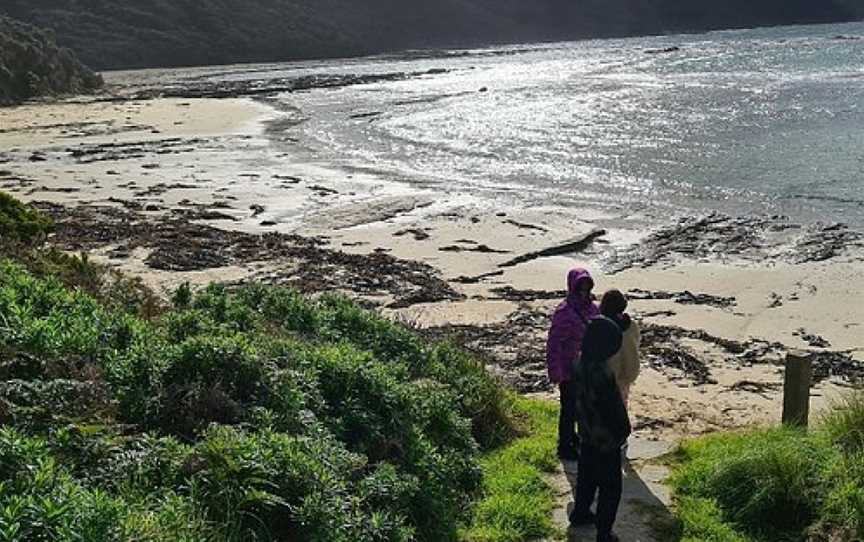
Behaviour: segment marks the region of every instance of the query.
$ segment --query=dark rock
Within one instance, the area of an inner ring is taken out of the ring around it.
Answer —
[[[563,299],[567,294],[565,290],[555,291],[523,290],[518,290],[509,285],[504,287],[494,288],[490,291],[501,299],[512,301],[533,301],[540,300]]]
[[[472,252],[494,254],[506,254],[510,251],[493,249],[484,244],[477,244],[479,245],[468,247],[463,247],[456,245],[450,245],[439,248],[439,251],[446,252]]]
[[[809,333],[803,328],[800,328],[793,334],[798,336],[811,347],[820,348],[828,348],[832,345],[827,340],[820,336],[815,334]]]
[[[258,235],[224,230],[191,221],[183,213],[196,210],[181,209],[181,214],[155,218],[118,207],[81,205],[72,208],[40,201],[37,206],[53,218],[58,230],[50,241],[58,248],[75,252],[122,245],[125,252],[141,247],[150,251],[145,263],[153,269],[173,271],[191,271],[264,261],[289,261],[298,265],[281,266],[275,271],[266,271],[250,277],[250,281],[286,284],[306,292],[318,292],[344,289],[348,284],[356,295],[393,295],[397,306],[406,306],[413,303],[463,299],[464,297],[438,276],[437,272],[426,264],[398,259],[386,254],[359,255],[323,248],[322,240],[273,232]]]
[[[649,365],[662,372],[666,369],[671,368],[679,370],[688,378],[693,380],[696,385],[711,384],[715,384],[718,382],[711,377],[710,371],[704,362],[691,353],[676,346],[656,346],[644,354]]]
[[[535,230],[537,231],[546,232],[550,231],[548,229],[540,226],[524,223],[518,222],[512,219],[508,219],[503,221],[504,223],[509,224],[521,229]]]
[[[453,282],[463,284],[475,284],[486,278],[505,275],[503,270],[501,271],[495,271],[471,277],[467,276],[461,276],[451,280]]]
[[[336,190],[319,185],[312,185],[308,188],[320,196],[328,196],[340,193]]]
[[[677,46],[671,46],[665,48],[655,49],[651,49],[645,50],[645,54],[663,54],[681,51],[681,48]]]
[[[413,236],[416,241],[421,241],[429,239],[430,235],[425,231],[421,229],[417,228],[412,228],[398,231],[394,233],[394,236],[400,237],[409,234]]]
[[[351,119],[364,119],[378,117],[384,113],[380,111],[376,111],[374,112],[369,112],[353,114],[348,117]]]
[[[584,235],[544,249],[526,254],[513,259],[499,265],[499,267],[511,267],[543,257],[548,257],[581,252],[587,248],[596,239],[606,234],[606,230],[596,229]]]
[[[298,177],[291,176],[285,175],[272,175],[273,178],[279,180],[292,184],[297,184],[303,181]]]
[[[802,263],[827,260],[847,253],[851,248],[864,246],[864,237],[841,224],[817,224],[804,228],[797,224],[790,223],[786,217],[768,216],[732,217],[718,213],[713,213],[702,217],[684,217],[674,224],[654,231],[637,244],[619,251],[606,258],[605,267],[612,273],[636,266],[647,267],[663,263],[673,263],[677,258],[726,260],[732,257],[754,262],[779,261]]]
[[[704,305],[708,305],[720,308],[728,308],[737,305],[737,300],[733,297],[724,297],[701,293],[697,294],[688,291],[678,292],[648,291],[640,289],[630,289],[627,294],[631,299],[646,300],[672,300],[676,303],[681,304]]]

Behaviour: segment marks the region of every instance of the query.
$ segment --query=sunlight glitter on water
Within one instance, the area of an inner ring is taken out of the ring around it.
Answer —
[[[607,40],[482,50],[419,60],[386,58],[322,62],[304,69],[319,73],[361,73],[418,72],[441,67],[449,71],[403,80],[287,95],[283,99],[300,108],[310,120],[299,128],[304,147],[321,163],[378,171],[382,176],[448,193],[466,193],[523,206],[596,204],[620,209],[651,207],[660,215],[716,209],[738,215],[757,212],[784,213],[803,220],[838,219],[864,226],[864,130],[864,80],[860,58],[864,57],[864,40],[837,39],[838,35],[864,36],[864,23],[844,25],[764,29],[685,36]],[[680,49],[664,54],[650,54],[646,51],[674,46]]]

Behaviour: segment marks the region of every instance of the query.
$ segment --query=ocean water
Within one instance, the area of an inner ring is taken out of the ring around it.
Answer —
[[[404,80],[282,95],[280,100],[304,121],[293,130],[308,158],[341,169],[363,171],[446,195],[467,195],[506,205],[600,207],[617,214],[662,217],[716,210],[733,214],[785,214],[802,221],[841,221],[864,228],[864,38],[864,24],[785,27],[671,36],[515,46],[493,49],[410,54],[270,67],[268,73],[240,73],[230,77],[253,77],[329,73],[377,73],[449,70]],[[678,47],[676,51],[652,54],[650,50]]]

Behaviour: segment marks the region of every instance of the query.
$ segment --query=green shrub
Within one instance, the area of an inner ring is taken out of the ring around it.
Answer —
[[[424,376],[428,358],[425,354],[422,342],[419,337],[408,330],[358,306],[343,296],[333,295],[325,295],[320,299],[321,312],[325,320],[318,332],[333,341],[347,341],[361,349],[371,352],[380,360],[405,366],[413,377]]]
[[[513,438],[516,434],[516,429],[512,422],[514,405],[512,396],[503,385],[489,374],[481,360],[466,353],[450,343],[440,343],[431,347],[428,353],[429,359],[425,376],[447,385],[456,395],[456,402],[462,415],[471,420],[473,435],[482,448],[487,450],[499,447]]]
[[[10,428],[0,428],[0,519],[0,540],[19,541],[97,540],[102,541],[140,540],[153,541],[183,540],[196,541],[213,540],[217,533],[202,521],[192,502],[167,493],[149,501],[129,502],[98,489],[86,488],[50,456],[50,442],[37,437],[27,437]]]
[[[352,498],[354,480],[360,479],[366,463],[362,456],[349,453],[333,439],[323,438],[311,439],[270,432],[249,434],[225,427],[214,427],[206,433],[194,453],[201,464],[192,479],[193,492],[212,518],[236,525],[241,539],[249,539],[254,536],[290,540],[408,540],[412,530],[405,525],[405,518],[385,509],[363,510],[363,505],[375,505],[375,501]],[[403,486],[394,470],[389,470],[392,478],[382,477],[380,473],[363,481],[364,493],[381,489],[382,482]]]
[[[21,440],[59,486],[31,491],[15,475],[20,465],[0,471],[0,484],[16,495],[73,495],[72,510],[81,507],[84,524],[60,514],[56,529],[29,533],[37,538],[84,532],[99,539],[169,540],[173,528],[178,540],[224,539],[383,540],[453,540],[482,484],[479,441],[488,449],[515,432],[509,418],[513,402],[479,362],[450,346],[428,345],[413,332],[363,310],[342,298],[307,299],[286,288],[249,286],[232,291],[220,286],[175,294],[176,308],[150,319],[120,304],[103,302],[83,289],[70,290],[59,280],[38,275],[5,260],[0,265],[0,372],[9,377],[0,390],[0,416],[33,436]],[[534,462],[539,449],[513,457]],[[45,524],[44,518],[33,516],[26,525]],[[110,524],[111,532],[97,531]]]
[[[33,245],[41,242],[52,229],[53,223],[46,215],[24,204],[7,193],[0,191],[0,243]]]

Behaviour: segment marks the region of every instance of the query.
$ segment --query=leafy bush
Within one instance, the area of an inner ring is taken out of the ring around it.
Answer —
[[[82,512],[74,517],[48,509],[54,524],[41,515],[21,519],[10,509],[10,525],[21,524],[34,539],[86,534],[101,539],[167,540],[171,528],[181,540],[215,539],[390,540],[453,540],[466,513],[465,504],[481,493],[481,451],[515,434],[510,418],[512,401],[479,362],[448,345],[430,345],[411,332],[332,295],[313,301],[284,288],[251,286],[232,291],[215,285],[195,294],[186,286],[174,296],[175,308],[148,320],[120,305],[102,303],[82,289],[70,290],[58,279],[35,275],[19,265],[0,261],[0,352],[10,356],[0,367],[12,378],[0,389],[0,416],[30,435],[14,434],[38,464],[29,470],[53,479],[56,486],[27,488],[14,474],[24,460],[18,454],[0,465],[0,485],[13,493]]]
[[[48,439],[25,436],[11,428],[5,427],[0,430],[0,541],[17,541],[99,540],[108,542],[126,540],[164,541],[171,540],[205,541],[220,537],[219,533],[203,521],[192,502],[167,493],[143,502],[130,503],[96,488],[87,488],[72,476],[51,455]]]
[[[5,192],[0,192],[0,242],[5,243],[32,245],[42,241],[51,230],[53,226],[52,221],[44,214],[22,203]]]

